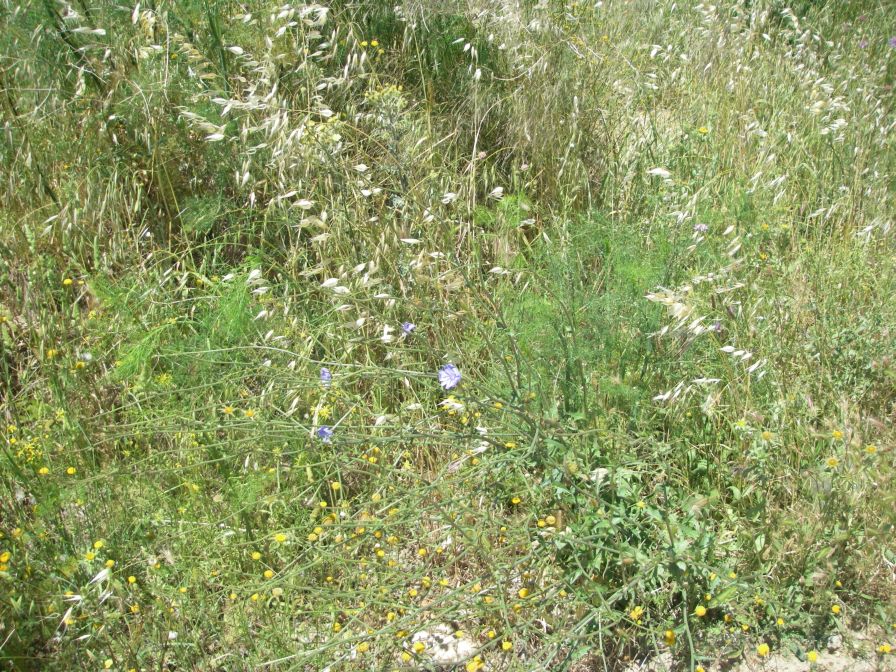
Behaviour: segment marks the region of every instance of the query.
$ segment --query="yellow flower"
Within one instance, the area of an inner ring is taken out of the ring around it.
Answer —
[[[698,128],[698,132],[702,135],[704,135],[708,134],[709,130],[706,126],[702,126]]]
[[[836,604],[835,604],[831,606],[831,612],[836,615],[841,613],[841,609],[840,605]]]
[[[85,558],[87,561],[91,561],[95,558],[95,554],[93,552],[89,551],[85,554]]]
[[[874,454],[877,452],[877,448],[875,444],[870,444],[865,447],[865,449],[866,453],[870,454]]]
[[[370,46],[375,48],[379,46],[379,44],[378,40],[375,39],[370,42]]]
[[[427,554],[427,549],[425,548],[419,548],[417,552],[417,555],[422,558],[426,556]]]
[[[813,650],[808,652],[806,658],[809,663],[813,663],[817,662],[818,656],[818,655],[817,651]]]
[[[784,619],[780,617],[779,616],[776,620],[776,624],[779,626],[783,626],[785,623]]]
[[[133,584],[136,583],[137,580],[135,576],[132,575],[128,577],[127,580],[129,584]]]
[[[473,659],[466,663],[465,668],[466,672],[479,672],[484,668],[484,664],[480,655],[476,655]]]
[[[673,646],[676,642],[676,635],[674,631],[670,630],[666,630],[664,633],[664,640],[668,646]]]
[[[0,556],[0,563],[6,564],[9,560],[11,556],[10,552],[8,551],[4,551]]]
[[[645,611],[642,606],[637,606],[629,613],[630,619],[636,622],[639,622]]]
[[[38,474],[43,475],[48,475],[50,471],[48,467],[44,466],[38,470]]]
[[[110,669],[114,663],[115,662],[111,659],[106,659],[104,662],[104,668],[106,669]]]
[[[115,563],[115,560],[111,559],[107,559],[105,563],[105,566],[110,569],[114,567]]]
[[[362,654],[367,652],[369,649],[369,643],[367,642],[361,642],[356,648],[357,652]]]
[[[703,605],[699,605],[695,608],[695,612],[696,616],[701,617],[705,616],[707,612],[707,610]]]
[[[70,278],[65,278],[62,284],[67,287],[72,285],[73,284],[73,280]]]
[[[93,547],[94,549],[98,550],[104,547],[104,540],[98,540],[94,542]]]
[[[425,642],[418,641],[413,644],[413,650],[416,654],[420,654],[424,652],[426,648]]]
[[[839,463],[839,460],[835,457],[831,457],[827,458],[826,463],[828,467],[833,468],[837,467]]]
[[[505,640],[506,641],[502,641],[501,647],[503,651],[511,651],[513,648],[513,644],[511,641]]]
[[[518,595],[520,599],[524,599],[528,597],[530,593],[530,591],[526,588],[522,588],[518,591]]]
[[[139,613],[140,609],[140,605],[135,603],[130,606],[130,609],[131,613],[135,614]]]
[[[251,554],[251,558],[256,561],[260,560],[262,556],[262,554],[258,551],[253,551]]]
[[[885,655],[891,653],[892,649],[891,645],[889,643],[885,643],[878,646],[877,651],[881,654]]]
[[[75,467],[71,466],[66,469],[66,474],[71,475],[69,476],[74,475],[77,473],[77,469]]]
[[[759,644],[757,648],[757,654],[761,657],[767,657],[770,652],[770,648],[768,644],[763,642],[763,643]]]
[[[233,406],[228,405],[223,408],[223,413],[226,415],[231,416],[234,414],[235,410]]]
[[[263,575],[266,579],[270,579],[274,576],[274,572],[269,569],[264,571]]]
[[[334,491],[338,491],[341,489],[341,485],[342,484],[337,481],[335,481],[330,484],[331,489]]]
[[[278,543],[282,544],[282,543],[286,542],[287,538],[287,535],[283,533],[278,533],[274,535],[274,540]]]
[[[694,672],[705,672],[705,667],[704,669],[701,665],[697,665]]]
[[[839,440],[843,438],[843,432],[839,430],[834,430],[831,435],[833,439],[838,440]]]

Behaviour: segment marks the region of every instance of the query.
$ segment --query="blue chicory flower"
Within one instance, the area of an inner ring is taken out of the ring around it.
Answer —
[[[332,381],[332,374],[328,368],[325,367],[320,369],[320,380],[324,387],[328,387]]]
[[[317,437],[324,443],[331,443],[332,438],[334,434],[334,430],[329,426],[321,426],[316,433]]]
[[[892,48],[896,48],[896,36],[892,36],[888,41],[888,45]]]
[[[405,335],[409,335],[415,330],[416,326],[414,323],[409,322],[405,322],[401,324],[401,328]]]
[[[455,388],[460,382],[462,378],[461,372],[459,370],[454,364],[450,363],[440,367],[438,374],[438,379],[440,384],[443,389],[448,390]]]

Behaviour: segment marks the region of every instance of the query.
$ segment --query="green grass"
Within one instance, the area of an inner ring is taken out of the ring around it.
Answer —
[[[724,0],[713,7],[669,2],[581,3],[335,2],[325,8],[262,2],[61,3],[52,0],[0,5],[0,435],[0,660],[7,670],[432,669],[439,654],[431,634],[440,631],[466,647],[452,662],[466,670],[622,670],[629,661],[668,653],[675,670],[713,670],[756,657],[759,643],[803,661],[833,634],[863,631],[875,645],[856,654],[887,670],[896,626],[893,333],[896,328],[892,108],[896,52],[888,43],[896,12],[884,4]],[[436,373],[451,361],[464,375],[458,389],[441,390]]]

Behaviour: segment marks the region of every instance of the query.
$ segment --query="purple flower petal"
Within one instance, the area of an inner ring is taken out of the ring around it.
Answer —
[[[329,426],[321,426],[316,433],[317,437],[324,443],[331,443],[332,438],[334,434],[334,430]]]
[[[416,326],[414,323],[409,322],[405,322],[401,324],[401,328],[405,335],[409,335],[415,330]]]
[[[440,367],[438,374],[438,379],[442,389],[449,390],[454,388],[461,382],[462,376],[458,368],[454,364],[450,363]]]
[[[328,387],[332,381],[332,374],[328,368],[325,367],[320,369],[320,380],[324,387]]]

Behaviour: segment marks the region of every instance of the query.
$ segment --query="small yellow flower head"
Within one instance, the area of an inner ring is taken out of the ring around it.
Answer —
[[[695,609],[695,615],[699,617],[703,617],[707,614],[707,609],[702,605],[698,605]]]
[[[757,646],[757,654],[761,657],[767,657],[770,652],[770,648],[768,644],[763,642]]]
[[[878,654],[886,655],[892,653],[892,646],[888,643],[884,643],[877,647]]]
[[[766,441],[767,442],[772,440],[773,439],[773,435],[769,430],[768,432],[767,430],[762,432],[761,436],[762,440]]]
[[[413,644],[413,651],[418,655],[424,652],[426,648],[425,642],[418,641]]]
[[[95,557],[95,553],[88,551],[85,555],[85,559],[88,561],[92,561]]]
[[[706,672],[704,668],[700,665],[697,665],[695,668],[695,672]]]
[[[705,135],[709,133],[709,129],[706,126],[702,126],[698,128],[698,133],[702,134],[700,135]]]
[[[361,642],[356,648],[357,652],[361,654],[366,653],[369,649],[369,643],[367,642]]]
[[[286,542],[287,538],[287,535],[283,533],[278,533],[274,535],[274,540],[278,543],[282,544]]]
[[[417,552],[418,557],[422,558],[426,556],[428,552],[426,548],[419,548]]]
[[[513,644],[512,642],[508,640],[503,640],[501,646],[502,650],[506,652],[512,650],[513,648]]]
[[[104,545],[104,540],[98,540],[94,542],[93,547],[94,549],[98,550],[103,548],[105,544]]]
[[[129,584],[133,584],[136,583],[137,580],[135,576],[131,575],[132,576],[128,576],[127,580]]]
[[[255,417],[256,413],[253,409],[246,409],[244,412],[244,416],[247,418],[251,419]]]
[[[261,559],[262,555],[259,551],[253,551],[251,554],[251,558],[256,561],[258,561]]]
[[[818,658],[818,654],[816,650],[812,650],[808,652],[806,657],[808,662],[813,664],[817,662]]]
[[[839,463],[839,460],[835,457],[831,457],[827,458],[826,463],[827,466],[832,469],[837,467]]]
[[[233,406],[228,405],[223,408],[223,413],[226,415],[231,416],[234,414],[235,410]]]
[[[73,280],[70,278],[65,278],[62,284],[67,287],[71,286],[73,284]]]
[[[135,614],[139,613],[140,609],[140,605],[135,603],[130,606],[130,609],[131,613]]]
[[[375,48],[379,46],[379,44],[378,40],[375,39],[370,41],[370,46]]]
[[[263,575],[266,579],[270,579],[274,576],[274,572],[272,570],[268,569],[264,571]]]
[[[776,624],[779,626],[783,626],[785,623],[784,619],[780,617],[779,616],[776,620]]]
[[[841,613],[841,609],[840,605],[836,604],[835,604],[831,606],[831,612],[836,615],[840,614]]]
[[[115,563],[115,560],[111,559],[107,559],[105,563],[105,566],[110,569],[114,567]]]
[[[672,647],[676,642],[676,633],[672,630],[666,630],[664,633],[664,639],[667,645]]]
[[[530,592],[526,587],[519,589],[518,594],[519,598],[521,599],[525,599],[529,596]]]
[[[76,474],[77,473],[77,469],[75,467],[71,466],[66,469],[66,474],[71,476]]]
[[[417,596],[418,594],[418,590],[414,588],[410,588],[408,592],[409,596],[413,598]]]
[[[330,485],[331,489],[335,492],[340,490],[341,488],[341,483],[337,481],[333,481]]]
[[[632,609],[629,615],[632,621],[639,623],[645,611],[642,606],[637,606]]]
[[[113,666],[114,662],[112,659],[106,659],[104,662],[104,667],[105,669],[109,669]]]
[[[831,435],[834,440],[839,440],[843,438],[843,432],[839,430],[834,430]]]
[[[877,449],[876,445],[872,444],[870,444],[865,447],[866,454],[872,455],[876,453]]]
[[[38,474],[43,475],[48,475],[50,471],[48,467],[44,466],[38,470]]]
[[[466,672],[480,672],[484,668],[484,664],[480,655],[476,655],[473,659],[466,663],[465,668]]]

